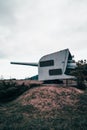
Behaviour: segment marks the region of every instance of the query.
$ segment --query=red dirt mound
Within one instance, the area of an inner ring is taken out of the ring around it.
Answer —
[[[28,91],[17,100],[20,100],[22,104],[22,105],[26,105],[30,104],[32,105],[41,111],[51,111],[53,109],[61,109],[66,106],[68,105],[69,106],[74,106],[78,101],[78,97],[77,99],[78,95],[79,95],[83,93],[84,92],[76,88],[71,87],[65,88],[65,87],[49,86],[41,86],[43,87],[39,87],[31,89]]]

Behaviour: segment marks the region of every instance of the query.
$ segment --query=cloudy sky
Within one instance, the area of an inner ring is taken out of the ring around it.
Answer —
[[[66,48],[69,48],[71,53],[74,54],[76,60],[85,59],[87,59],[87,6],[87,0],[0,0],[0,78],[4,77],[5,78],[23,78],[30,77],[35,74],[37,74],[37,68],[33,68],[28,66],[22,66],[12,65],[11,66],[10,61],[28,62],[38,62],[41,57],[42,56],[46,54],[52,53]]]

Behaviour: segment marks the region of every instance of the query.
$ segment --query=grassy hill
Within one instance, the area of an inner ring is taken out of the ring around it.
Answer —
[[[25,84],[22,81],[21,85],[20,83],[14,83],[12,82],[8,85],[7,84],[6,82],[4,86],[2,82],[0,85],[0,95],[1,93],[2,95],[4,90],[4,95],[0,98],[0,130],[87,130],[87,90],[83,91],[73,87],[66,87],[54,85],[43,85],[39,83],[32,82],[29,82]],[[9,87],[6,88],[6,85]],[[2,99],[3,97],[4,99],[4,100]],[[11,96],[8,95],[10,94]]]

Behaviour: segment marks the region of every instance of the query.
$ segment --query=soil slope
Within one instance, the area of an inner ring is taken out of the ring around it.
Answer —
[[[87,92],[82,91],[76,88],[70,87],[59,87],[54,85],[48,86],[43,85],[35,88],[32,88],[27,91],[18,98],[15,100],[6,104],[1,104],[0,107],[0,126],[1,130],[78,130],[86,130],[87,128],[87,118],[86,114],[87,106]]]

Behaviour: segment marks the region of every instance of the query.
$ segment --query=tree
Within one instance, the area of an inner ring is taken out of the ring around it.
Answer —
[[[77,87],[81,89],[86,89],[86,83],[85,85],[84,81],[87,81],[87,65],[86,60],[81,60],[77,62],[77,67],[73,72],[72,70],[72,74],[77,78]]]

